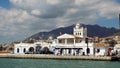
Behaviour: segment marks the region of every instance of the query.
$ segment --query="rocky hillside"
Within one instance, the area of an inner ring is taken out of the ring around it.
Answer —
[[[91,37],[95,36],[104,37],[110,36],[114,34],[115,33],[119,32],[119,30],[114,28],[108,28],[97,25],[89,25],[81,24],[83,27],[87,27],[88,31],[88,36]],[[36,40],[41,38],[44,39],[48,39],[49,36],[53,36],[51,37],[55,38],[60,35],[60,31],[63,35],[64,33],[73,34],[73,29],[75,25],[71,25],[71,26],[64,27],[55,29],[51,31],[47,32],[40,32],[36,34],[35,34],[24,40],[25,41],[26,41],[31,38],[33,39],[37,39]]]

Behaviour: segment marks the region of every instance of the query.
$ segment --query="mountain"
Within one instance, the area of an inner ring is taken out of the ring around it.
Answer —
[[[120,36],[120,32],[118,32],[113,35],[115,36],[117,36],[115,35]]]
[[[88,35],[90,37],[98,36],[101,37],[105,37],[113,35],[115,33],[119,32],[119,30],[114,28],[108,28],[97,25],[89,25],[81,24],[81,26],[86,27],[87,27]],[[36,40],[41,38],[44,39],[48,39],[49,36],[53,36],[51,37],[55,38],[61,34],[59,33],[65,34],[63,33],[73,34],[73,29],[75,26],[76,25],[72,25],[70,26],[58,28],[48,32],[40,32],[31,36],[23,41],[26,41],[31,38],[33,39],[37,39]]]

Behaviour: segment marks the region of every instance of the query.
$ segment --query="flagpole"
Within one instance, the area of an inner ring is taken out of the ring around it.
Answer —
[[[120,32],[120,13],[119,15],[119,34]],[[120,34],[119,35],[120,37]]]
[[[119,31],[120,29],[120,13],[119,15]]]

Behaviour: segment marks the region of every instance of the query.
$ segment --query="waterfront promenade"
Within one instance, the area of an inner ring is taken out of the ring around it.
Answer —
[[[0,54],[0,58],[9,58],[22,59],[50,59],[63,60],[90,60],[103,61],[115,61],[120,59],[117,57],[103,56],[105,57],[101,56],[64,56],[60,55],[58,56],[54,55],[42,54]]]

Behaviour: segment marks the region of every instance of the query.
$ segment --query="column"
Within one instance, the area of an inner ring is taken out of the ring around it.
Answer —
[[[69,49],[67,49],[67,56],[69,53]]]
[[[63,51],[62,55],[65,55],[65,49],[63,49]]]
[[[71,55],[73,55],[74,50],[72,48],[71,51]]]
[[[22,48],[22,46],[20,46],[19,51],[19,53],[23,53]]]
[[[66,49],[64,49],[65,53],[66,56]]]
[[[67,43],[67,39],[65,39],[65,46]]]

